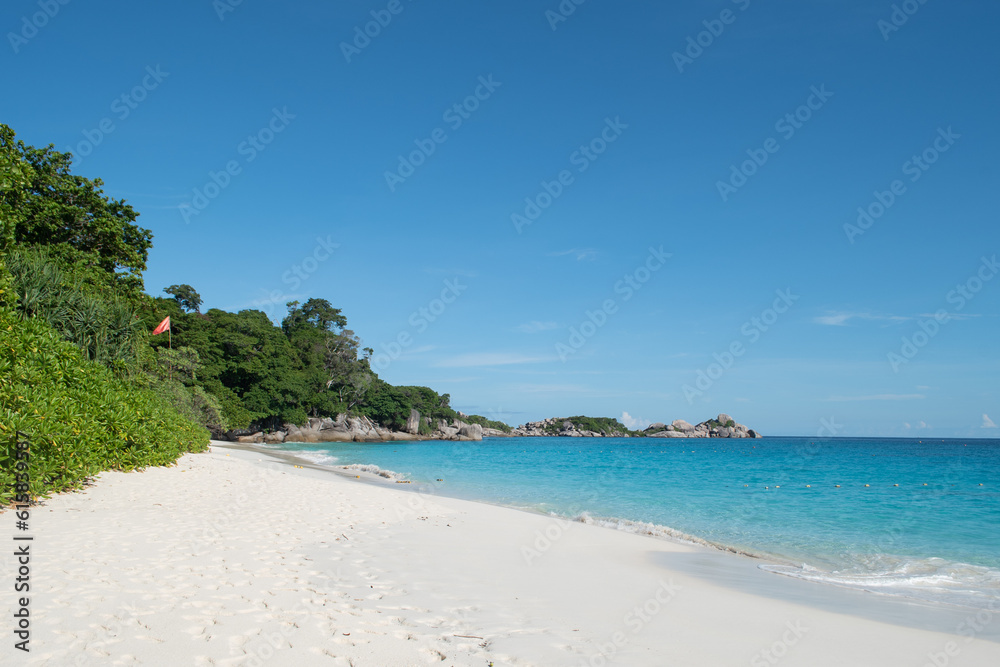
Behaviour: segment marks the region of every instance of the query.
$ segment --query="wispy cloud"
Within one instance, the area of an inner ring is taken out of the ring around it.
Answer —
[[[520,325],[514,328],[517,332],[528,334],[533,334],[545,331],[556,329],[558,325],[554,322],[531,321]]]
[[[910,316],[887,314],[880,314],[868,312],[830,311],[825,315],[814,317],[813,322],[818,324],[830,326],[846,326],[853,320],[876,321],[891,323],[898,323],[914,321],[920,319],[935,319],[936,315],[932,313],[923,313]],[[965,320],[980,317],[980,314],[960,313],[948,313],[948,319],[953,320]]]
[[[846,396],[835,396],[825,399],[826,401],[833,402],[874,401],[889,401],[912,400],[919,400],[927,397],[922,394],[881,394],[877,395],[871,395],[850,397]]]
[[[813,321],[816,323],[831,326],[845,326],[849,320],[856,316],[850,313],[839,313],[815,317]]]
[[[590,261],[596,259],[597,255],[597,251],[589,248],[573,248],[567,250],[548,253],[548,256],[557,257],[572,255],[578,261]]]
[[[839,312],[835,311],[822,316],[815,317],[813,321],[816,323],[831,326],[846,326],[851,320],[858,319],[867,320],[900,322],[915,319],[912,317],[889,315],[883,315],[864,312]]]
[[[469,353],[442,360],[433,365],[437,367],[460,368],[515,365],[548,362],[558,358],[554,356],[548,357],[527,355],[516,353]]]
[[[983,421],[981,427],[981,428],[986,429],[994,429],[998,428],[996,424],[993,421],[985,412],[982,416]]]

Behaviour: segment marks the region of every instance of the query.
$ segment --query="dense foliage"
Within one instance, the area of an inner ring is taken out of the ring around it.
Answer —
[[[279,328],[260,311],[248,310],[233,313],[211,308],[206,313],[186,312],[178,299],[152,298],[141,315],[148,330],[169,314],[172,325],[172,346],[193,349],[200,359],[196,379],[192,382],[220,400],[223,420],[230,429],[277,428],[286,423],[302,424],[310,417],[325,417],[343,413],[367,416],[383,426],[402,430],[413,408],[432,423],[421,420],[420,431],[428,434],[439,419],[454,420],[458,415],[450,406],[450,397],[426,387],[393,386],[379,379],[368,363],[372,350],[360,347],[360,339],[348,328],[345,316],[325,299],[309,299],[304,303],[292,302]],[[152,340],[153,347],[163,353],[169,342],[162,335]],[[173,286],[190,298],[201,300],[189,285]]]
[[[363,348],[340,309],[317,297],[288,304],[288,313],[278,327],[260,310],[201,312],[202,298],[192,285],[174,284],[163,290],[168,297],[151,297],[143,292],[143,276],[153,234],[135,223],[139,214],[125,202],[104,195],[101,181],[71,174],[72,155],[47,148],[38,149],[19,142],[10,128],[0,123],[0,467],[0,502],[10,499],[15,444],[20,437],[31,442],[31,492],[36,495],[73,486],[99,471],[171,463],[183,452],[204,448],[209,434],[242,429],[269,429],[342,413],[367,416],[384,426],[402,430],[414,409],[421,413],[420,432],[429,433],[439,420],[456,419],[449,397],[426,387],[395,387],[378,378],[369,365],[372,349]],[[167,335],[151,336],[152,330],[169,315],[172,324]],[[464,420],[506,430],[510,427],[478,416]]]
[[[88,284],[75,265],[66,265],[54,259],[43,249],[14,247],[6,254],[5,261],[13,276],[13,288],[19,297],[16,307],[17,314],[24,320],[36,317],[44,320],[68,341],[77,345],[87,358],[102,364],[122,375],[135,365],[140,351],[146,340],[145,330],[136,316],[136,308],[133,301],[113,290],[101,290]]]
[[[30,443],[29,492],[33,497],[76,486],[86,478],[106,469],[125,470],[172,463],[181,453],[204,449],[208,443],[208,431],[181,416],[162,397],[116,376],[96,362],[88,361],[76,346],[66,342],[40,318],[20,319],[10,307],[0,307],[0,504],[13,499],[16,442],[20,439]]]

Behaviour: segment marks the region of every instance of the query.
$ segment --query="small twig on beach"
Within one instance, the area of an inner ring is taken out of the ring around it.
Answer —
[[[485,639],[482,637],[477,636],[457,635],[457,634],[452,636],[462,638],[481,639]]]
[[[345,540],[349,540],[349,539],[346,535],[342,533],[342,537],[343,536]]]

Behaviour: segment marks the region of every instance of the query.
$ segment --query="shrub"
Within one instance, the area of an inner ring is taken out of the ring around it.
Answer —
[[[182,453],[207,449],[209,432],[183,418],[159,396],[111,373],[107,368],[85,359],[78,347],[64,341],[48,324],[34,317],[23,321],[11,309],[0,304],[0,504],[12,501],[14,494],[15,447],[19,438],[30,443],[29,494],[35,498],[78,486],[83,480],[103,470],[131,470],[173,463]],[[0,300],[9,296],[0,275]],[[0,263],[0,274],[6,272]]]
[[[137,356],[146,339],[143,323],[138,319],[133,304],[121,295],[107,289],[101,291],[86,282],[79,272],[64,269],[46,251],[39,249],[15,249],[5,255],[5,263],[13,276],[13,288],[18,296],[16,311],[23,319],[35,317],[42,319],[62,335],[64,339],[78,346],[89,359],[101,363],[123,376],[136,364]]]

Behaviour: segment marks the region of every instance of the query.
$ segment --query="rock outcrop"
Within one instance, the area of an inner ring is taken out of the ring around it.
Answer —
[[[458,434],[461,438],[469,440],[482,440],[483,436],[483,429],[481,425],[477,424],[464,424],[458,429]]]
[[[405,429],[406,432],[412,435],[416,435],[419,433],[420,415],[419,411],[411,408],[409,417]]]
[[[760,434],[742,424],[736,423],[730,415],[723,413],[713,419],[704,421],[694,426],[683,420],[676,420],[668,426],[661,424],[653,424],[645,430],[646,437],[669,438],[762,438]]]
[[[286,424],[279,430],[267,433],[261,432],[251,433],[246,431],[225,433],[225,439],[247,444],[263,443],[272,444],[287,442],[320,443],[325,442],[375,442],[421,440],[449,440],[478,441],[483,439],[484,429],[478,424],[472,424],[456,419],[449,424],[446,420],[438,420],[436,427],[430,433],[420,434],[421,422],[431,427],[430,419],[422,419],[418,411],[412,409],[404,431],[395,431],[382,427],[366,417],[340,414],[333,418],[312,418],[304,425]]]

